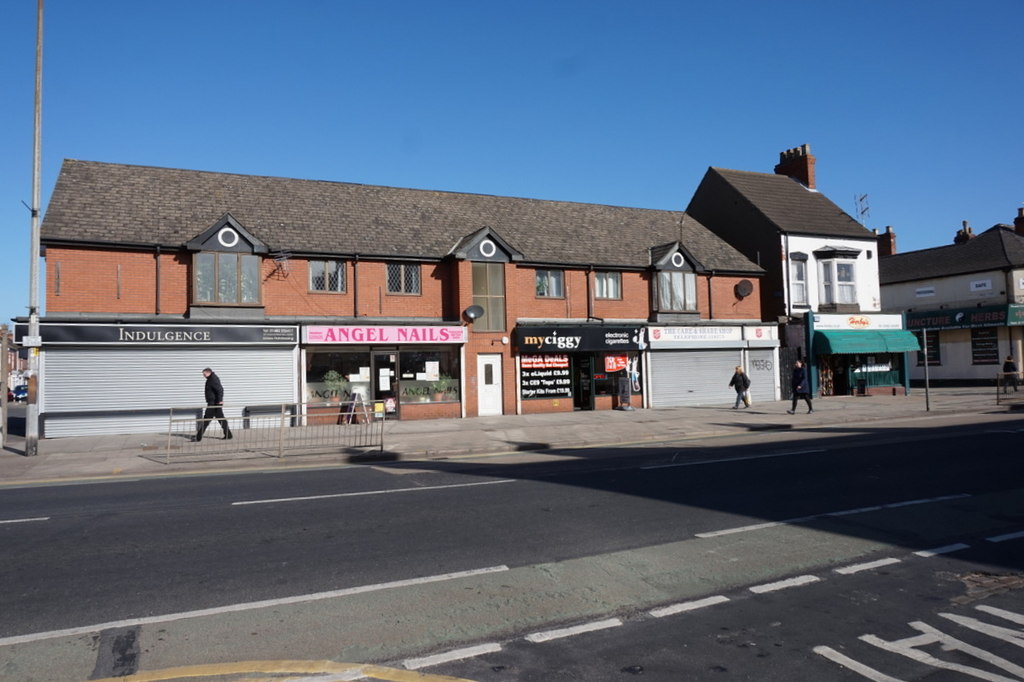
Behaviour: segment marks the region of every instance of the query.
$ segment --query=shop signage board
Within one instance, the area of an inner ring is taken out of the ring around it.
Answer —
[[[572,398],[569,355],[564,354],[544,354],[542,355],[524,355],[520,357],[521,398],[525,399],[538,398]]]
[[[54,324],[44,323],[39,326],[42,345],[164,345],[185,346],[208,345],[295,345],[298,341],[298,326],[222,325],[116,325],[88,324]],[[28,325],[17,325],[15,334],[21,337],[27,333]]]
[[[395,345],[418,344],[440,344],[465,343],[468,339],[466,326],[391,326],[345,325],[343,326],[304,326],[302,330],[303,342],[307,344],[384,344]]]
[[[903,330],[903,323],[902,316],[897,314],[855,314],[815,314],[813,318],[813,327],[816,331],[839,330]]]
[[[647,347],[646,327],[621,327],[601,326],[557,327],[519,326],[513,332],[516,344],[522,353],[594,351],[617,351],[642,350]]]
[[[1024,305],[1010,304],[1008,305],[986,306],[967,308],[953,308],[929,311],[907,312],[907,328],[911,330],[932,329],[959,329],[1024,325]]]

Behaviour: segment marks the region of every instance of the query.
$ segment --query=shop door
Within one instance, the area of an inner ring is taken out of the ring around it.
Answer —
[[[397,367],[398,352],[379,352],[373,354],[374,376],[374,400],[383,402],[386,415],[393,418],[399,416],[399,398],[400,392],[398,384]]]
[[[477,385],[478,405],[477,410],[479,416],[495,416],[503,414],[502,395],[502,356],[495,354],[482,354],[477,356]]]
[[[593,356],[589,354],[572,356],[572,386],[574,405],[574,409],[581,410],[594,410],[593,391]]]

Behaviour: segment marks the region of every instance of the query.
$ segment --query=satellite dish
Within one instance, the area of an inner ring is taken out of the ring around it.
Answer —
[[[471,305],[463,313],[465,317],[471,321],[479,318],[483,316],[485,311],[482,306],[476,305]]]
[[[753,290],[753,283],[749,280],[745,279],[738,282],[735,286],[735,293],[738,298],[742,299],[751,294]]]

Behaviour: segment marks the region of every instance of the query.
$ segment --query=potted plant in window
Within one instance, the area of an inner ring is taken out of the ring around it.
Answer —
[[[433,382],[431,386],[433,393],[433,401],[441,401],[445,399],[445,394],[454,389],[456,384],[455,379],[445,374],[441,374],[437,380]]]
[[[341,401],[341,397],[345,390],[347,383],[345,376],[335,370],[329,370],[322,376],[322,382],[326,385],[329,392],[329,400],[336,403]]]

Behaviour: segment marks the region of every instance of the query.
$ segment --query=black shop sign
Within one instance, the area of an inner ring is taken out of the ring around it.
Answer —
[[[601,326],[553,327],[519,326],[512,333],[520,353],[529,353],[548,352],[563,353],[581,351],[615,351],[642,350],[646,348],[646,327],[621,327]]]
[[[520,359],[520,371],[521,395],[522,399],[543,398],[572,398],[569,356],[564,354],[546,354],[544,355],[523,355]]]
[[[221,344],[264,345],[294,345],[298,343],[298,328],[294,326],[220,325],[199,326],[193,325],[45,324],[40,324],[40,336],[44,345],[158,345],[195,346]],[[27,332],[29,326],[19,323],[16,327],[16,338],[20,340]]]

